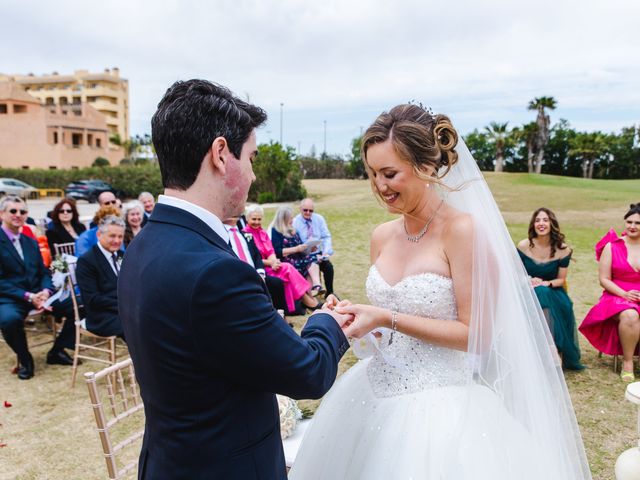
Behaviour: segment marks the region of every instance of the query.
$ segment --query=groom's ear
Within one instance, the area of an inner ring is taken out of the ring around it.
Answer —
[[[208,155],[211,166],[214,171],[222,175],[226,174],[227,159],[230,153],[228,147],[227,140],[223,137],[216,137],[213,141]]]

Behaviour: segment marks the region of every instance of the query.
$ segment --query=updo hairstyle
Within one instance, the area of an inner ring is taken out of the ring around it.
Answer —
[[[368,172],[367,155],[368,148],[373,145],[384,142],[390,139],[398,155],[411,164],[417,176],[427,181],[439,183],[438,180],[444,177],[458,160],[458,154],[454,149],[458,142],[458,134],[447,116],[440,114],[434,115],[417,105],[411,104],[402,104],[392,108],[389,112],[383,112],[366,131],[362,139],[361,150],[362,159]],[[426,172],[430,166],[434,172],[430,175]]]
[[[636,214],[640,214],[640,203],[635,203],[637,204],[630,204],[628,212],[624,215],[624,219],[626,220],[629,216]]]

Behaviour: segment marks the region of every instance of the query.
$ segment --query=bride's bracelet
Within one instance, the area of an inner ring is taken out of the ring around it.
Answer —
[[[397,312],[392,310],[391,313],[391,331],[390,338],[388,344],[389,346],[393,342],[393,338],[395,333],[397,330],[397,317],[398,313]]]

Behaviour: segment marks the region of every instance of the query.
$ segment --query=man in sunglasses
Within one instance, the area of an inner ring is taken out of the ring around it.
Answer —
[[[110,191],[105,191],[100,193],[97,199],[100,207],[111,206],[121,209],[121,202],[116,198],[115,194]],[[96,221],[92,221],[89,226],[91,230],[97,226]],[[120,205],[117,204],[120,203]]]
[[[334,268],[329,258],[333,253],[331,234],[328,228],[326,221],[323,216],[314,212],[314,202],[311,198],[306,198],[301,201],[300,208],[300,213],[293,219],[293,225],[304,244],[311,239],[322,241],[315,252],[317,255],[317,262],[323,275],[326,288],[326,295],[334,293],[333,285],[334,273]]]
[[[18,379],[25,380],[34,377],[34,361],[29,351],[24,329],[24,320],[30,311],[44,308],[47,300],[54,291],[49,271],[44,265],[37,242],[20,233],[29,212],[26,203],[18,197],[8,196],[0,199],[0,217],[2,221],[0,232],[0,329],[7,344],[17,354],[20,365],[17,372]],[[65,322],[62,330],[47,355],[47,364],[73,365],[72,358],[65,352],[64,348],[74,349],[75,339],[75,326],[72,316],[72,304],[68,299],[64,302],[54,302],[51,307],[57,316],[66,316],[69,320]]]

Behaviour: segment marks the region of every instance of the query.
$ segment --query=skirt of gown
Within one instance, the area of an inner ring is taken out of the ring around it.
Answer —
[[[289,475],[290,479],[362,480],[393,479],[497,480],[502,479],[535,480],[554,478],[536,453],[527,431],[504,412],[501,401],[487,388],[479,386],[449,386],[427,389],[409,394],[384,397],[378,397],[371,388],[366,371],[370,358],[358,363],[341,377],[327,395],[315,416]],[[459,422],[463,409],[466,413],[464,422]],[[496,417],[502,420],[496,424]],[[472,405],[467,404],[471,397]]]
[[[573,303],[563,288],[552,288],[544,286],[539,286],[534,289],[542,309],[547,311],[550,317],[550,329],[552,333],[555,345],[562,356],[562,363],[564,368],[575,370],[581,370],[585,368],[580,361],[581,356],[578,341],[575,316],[573,310]]]
[[[309,282],[298,272],[294,266],[288,263],[282,262],[279,269],[276,271],[269,267],[265,267],[265,271],[267,275],[279,278],[283,281],[285,299],[289,313],[296,311],[295,300],[300,298],[309,290],[310,286]]]
[[[608,355],[623,355],[619,337],[617,315],[625,310],[631,309],[636,310],[640,315],[640,305],[636,303],[630,302],[616,295],[604,291],[598,303],[591,308],[579,328],[580,331],[598,351],[602,352]],[[636,348],[635,354],[639,354],[640,346]]]

